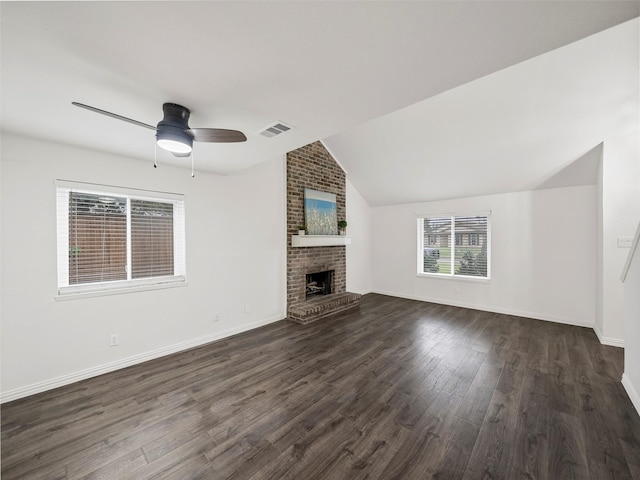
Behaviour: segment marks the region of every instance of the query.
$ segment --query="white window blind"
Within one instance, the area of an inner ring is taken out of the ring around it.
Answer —
[[[418,218],[418,273],[426,275],[439,275],[490,278],[490,215],[470,215],[468,216],[426,216]]]
[[[173,204],[162,202],[131,199],[131,265],[132,278],[142,278],[172,275],[174,271],[173,238]]]
[[[126,246],[127,234],[127,198],[70,191],[68,191],[68,239],[69,285],[120,280],[126,280],[127,254]]]
[[[58,294],[64,294],[180,282],[185,281],[184,202],[181,195],[161,193],[59,181],[57,185],[57,210]]]

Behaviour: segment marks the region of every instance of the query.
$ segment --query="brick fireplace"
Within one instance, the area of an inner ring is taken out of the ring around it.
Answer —
[[[357,306],[360,300],[360,295],[346,292],[346,246],[292,247],[291,236],[297,234],[297,226],[304,224],[304,189],[309,188],[336,195],[337,213],[338,219],[346,219],[346,181],[344,172],[320,142],[315,142],[287,154],[287,310],[289,319],[301,323],[308,323],[342,311]],[[308,279],[307,274],[332,271],[331,290],[330,294],[312,295],[307,299]]]

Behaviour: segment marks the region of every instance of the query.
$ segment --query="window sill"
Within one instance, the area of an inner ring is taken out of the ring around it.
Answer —
[[[491,283],[491,277],[486,278],[482,277],[465,276],[457,275],[456,276],[444,274],[428,274],[418,273],[417,277],[421,278],[440,279],[451,281],[451,280],[456,281],[466,282],[473,283],[484,283],[486,284]]]
[[[116,288],[112,288],[60,294],[55,296],[55,301],[65,301],[104,296],[117,295],[140,292],[166,289],[184,287],[188,286],[188,281],[182,281],[180,282],[172,282],[142,285]]]

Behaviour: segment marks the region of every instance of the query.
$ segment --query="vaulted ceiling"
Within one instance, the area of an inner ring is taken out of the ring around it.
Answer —
[[[1,129],[8,131],[154,162],[154,132],[71,106],[73,100],[154,125],[162,118],[161,103],[174,102],[191,108],[191,126],[240,129],[249,137],[244,144],[195,144],[196,169],[222,174],[230,174],[322,138],[346,170],[350,180],[372,206],[537,188],[587,154],[609,132],[637,116],[638,36],[637,22],[626,22],[640,15],[640,1],[606,1],[332,2],[316,1],[230,2],[1,2]],[[294,126],[292,131],[269,140],[256,132],[278,120]],[[158,161],[188,166],[188,162],[159,150]]]

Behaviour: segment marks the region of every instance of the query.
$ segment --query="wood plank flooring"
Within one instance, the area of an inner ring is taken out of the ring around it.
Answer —
[[[515,479],[640,480],[640,419],[621,385],[623,349],[600,345],[593,330],[522,318],[370,294],[363,297],[360,308],[305,326],[283,321],[218,342],[2,405],[2,479],[41,480],[68,479],[169,479],[308,480]]]

